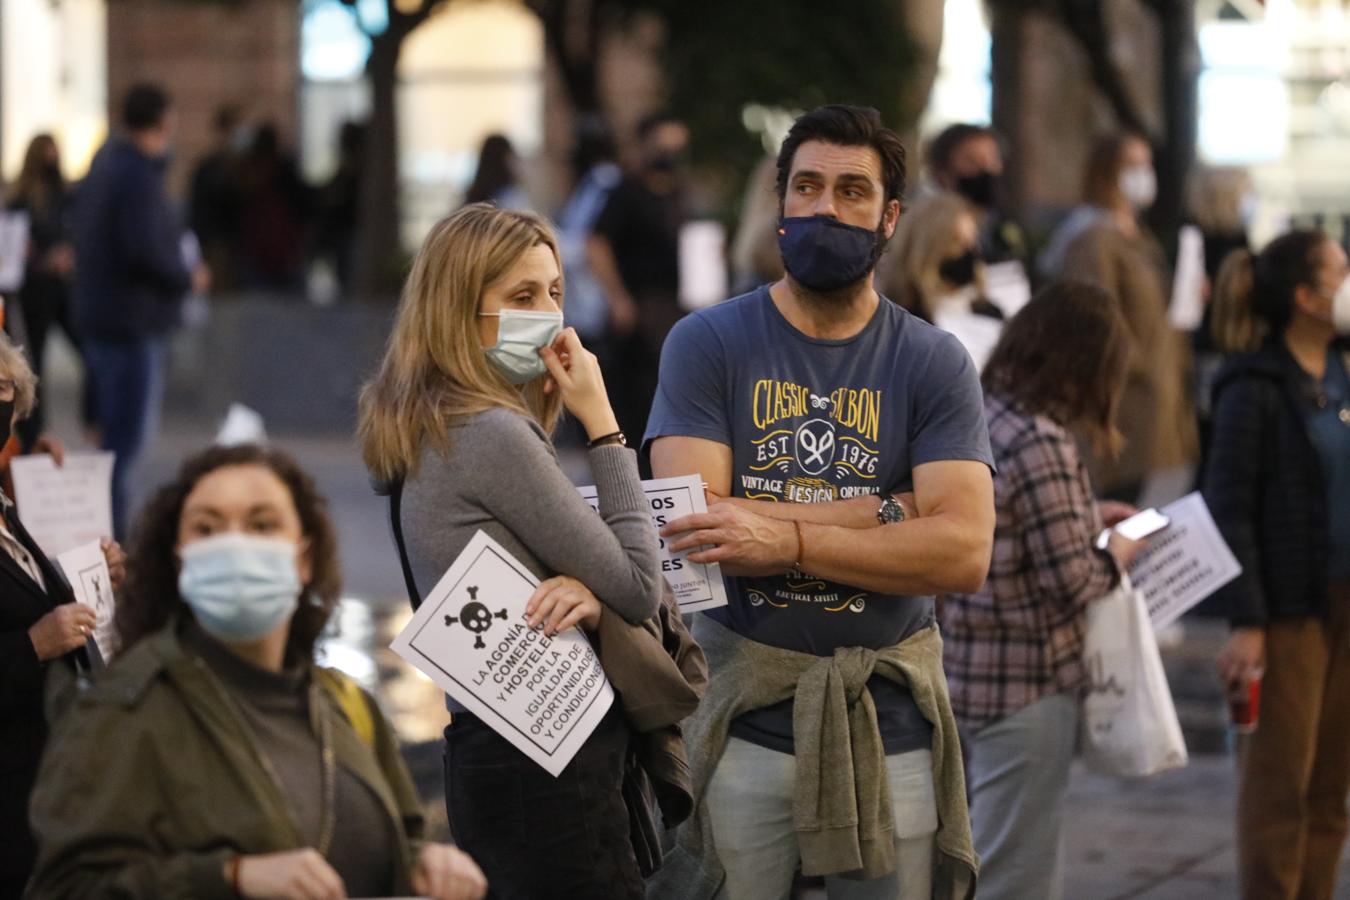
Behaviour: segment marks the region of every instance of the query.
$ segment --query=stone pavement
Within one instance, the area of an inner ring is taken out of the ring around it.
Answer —
[[[1066,900],[1232,900],[1237,897],[1232,829],[1235,790],[1232,759],[1224,753],[1222,700],[1210,673],[1222,630],[1209,623],[1187,620],[1178,644],[1165,651],[1178,703],[1195,754],[1187,768],[1138,782],[1074,772],[1067,815]],[[328,498],[339,531],[346,588],[336,636],[327,643],[328,660],[372,685],[406,742],[408,755],[433,820],[444,827],[438,735],[445,717],[440,694],[429,681],[394,657],[386,645],[408,615],[401,576],[389,534],[385,504],[371,492],[354,441],[343,436],[273,434],[274,442],[294,453],[313,475]],[[185,454],[212,439],[209,417],[221,411],[197,411],[192,417],[169,415],[144,469],[141,487],[167,478]],[[72,449],[80,449],[79,431],[70,413],[72,386],[54,380],[51,414],[55,430]],[[1350,900],[1349,883],[1336,896]]]

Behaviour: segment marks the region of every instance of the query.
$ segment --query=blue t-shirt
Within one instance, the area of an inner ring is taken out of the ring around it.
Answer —
[[[1337,579],[1350,578],[1350,377],[1347,373],[1340,349],[1334,344],[1328,351],[1326,370],[1321,383],[1321,393],[1326,402],[1309,413],[1308,424],[1310,436],[1319,456],[1327,492],[1329,519],[1329,577]]]
[[[775,502],[823,502],[912,489],[912,467],[940,460],[992,461],[977,371],[959,341],[883,299],[870,322],[856,336],[841,340],[815,339],[795,329],[776,308],[766,287],[686,317],[670,333],[661,352],[660,380],[644,441],[666,436],[695,436],[728,445],[733,450],[732,496]],[[778,576],[727,579],[729,606],[707,613],[742,635],[768,645],[826,656],[839,647],[887,648],[934,622],[933,598],[885,595],[799,573]],[[877,676],[869,682],[887,754],[930,746],[931,730],[905,688]],[[744,715],[733,724],[732,734],[783,752],[792,751],[792,703],[788,702]]]

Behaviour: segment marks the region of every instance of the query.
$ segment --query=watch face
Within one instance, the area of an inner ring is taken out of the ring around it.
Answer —
[[[878,519],[884,524],[890,524],[900,522],[905,519],[903,508],[893,497],[886,497],[882,502],[880,509],[878,511]]]

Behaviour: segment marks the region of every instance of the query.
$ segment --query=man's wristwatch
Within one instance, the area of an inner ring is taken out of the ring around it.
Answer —
[[[880,507],[876,513],[879,523],[883,525],[901,522],[906,518],[904,510],[900,503],[892,495],[883,495]]]

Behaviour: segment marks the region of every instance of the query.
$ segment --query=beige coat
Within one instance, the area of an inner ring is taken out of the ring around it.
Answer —
[[[1102,496],[1140,486],[1150,472],[1193,462],[1197,458],[1198,442],[1193,402],[1189,395],[1190,355],[1184,336],[1173,329],[1167,317],[1168,267],[1161,246],[1145,233],[1131,239],[1106,216],[1074,240],[1067,253],[1061,278],[1094,283],[1116,296],[1132,337],[1129,374],[1116,421],[1125,441],[1119,456],[1113,459],[1088,447],[1086,457],[1094,489]]]

